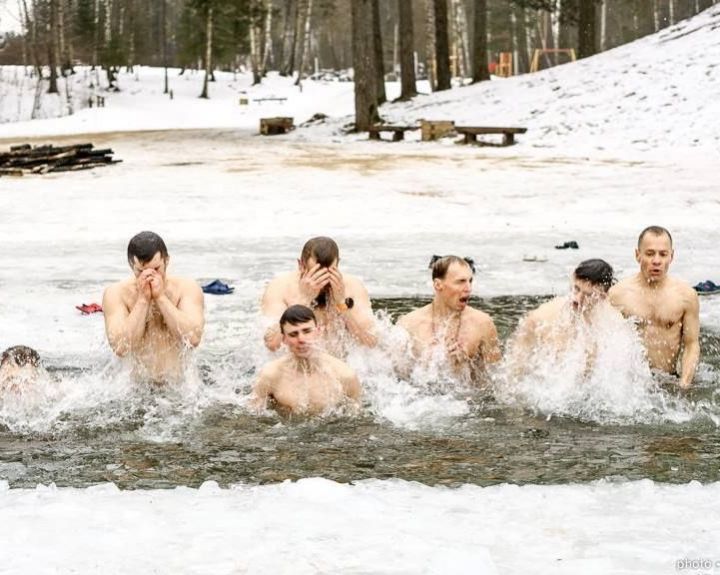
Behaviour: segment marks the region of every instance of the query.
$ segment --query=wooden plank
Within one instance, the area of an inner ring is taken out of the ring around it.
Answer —
[[[456,131],[461,134],[470,133],[478,135],[485,134],[504,134],[508,133],[515,134],[522,134],[527,132],[527,128],[517,127],[483,127],[461,126],[456,126]]]

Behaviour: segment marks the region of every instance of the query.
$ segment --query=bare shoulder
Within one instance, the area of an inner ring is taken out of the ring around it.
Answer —
[[[411,328],[429,319],[431,306],[428,305],[412,311],[400,317],[397,322],[398,325],[405,328]]]
[[[179,294],[183,296],[194,295],[202,292],[200,285],[194,280],[189,278],[179,277],[171,277],[170,281],[177,289]]]
[[[286,361],[286,357],[281,357],[273,360],[264,365],[261,369],[259,373],[259,378],[264,379],[269,381],[276,379],[277,375],[280,373],[282,365]]]
[[[346,293],[351,297],[364,299],[368,297],[368,292],[362,280],[356,276],[348,274],[343,274],[343,278],[346,288]]]
[[[489,314],[481,310],[476,308],[468,307],[468,315],[471,320],[476,323],[485,325],[494,324],[493,320]]]
[[[682,298],[683,302],[687,305],[698,305],[699,299],[697,292],[687,283],[682,280],[675,278],[671,278],[671,286],[672,291]]]
[[[356,376],[355,371],[347,364],[343,361],[329,354],[324,354],[323,359],[331,368],[334,373],[339,377],[344,378],[351,378]]]
[[[559,314],[567,300],[565,297],[556,297],[542,304],[537,308],[528,313],[527,319],[537,324],[549,322],[555,319]]]
[[[106,302],[120,301],[129,296],[134,282],[131,278],[110,284],[105,290],[103,296],[103,300]]]

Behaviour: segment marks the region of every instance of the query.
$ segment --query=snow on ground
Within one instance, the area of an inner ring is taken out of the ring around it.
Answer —
[[[568,155],[603,152],[615,156],[658,150],[694,155],[720,151],[720,131],[716,128],[720,109],[720,6],[715,6],[693,18],[648,37],[588,59],[530,74],[422,96],[409,103],[384,105],[381,112],[386,121],[407,123],[425,119],[449,119],[465,125],[516,125],[528,127],[528,133],[519,137],[514,153],[527,153],[528,148],[551,149]],[[0,138],[132,130],[203,128],[236,128],[256,131],[259,117],[281,115],[294,116],[297,125],[319,112],[334,118],[328,127],[297,131],[294,137],[327,142],[336,139],[343,126],[352,121],[353,83],[303,81],[301,90],[289,79],[272,74],[259,86],[252,86],[249,75],[217,72],[217,82],[210,84],[210,100],[198,99],[203,73],[170,71],[170,86],[175,98],[163,94],[163,70],[138,67],[134,73],[120,75],[121,92],[107,94],[106,109],[86,108],[87,95],[97,90],[93,72],[83,68],[70,82],[77,112],[71,116],[27,122],[32,109],[33,89],[17,68],[6,67],[0,77],[0,122],[14,122],[0,125]],[[42,117],[62,113],[64,96],[45,96]],[[391,100],[399,93],[397,83],[388,83],[388,95]],[[284,102],[257,101],[266,97],[285,97]],[[248,105],[239,105],[240,98],[248,98]],[[420,83],[420,91],[427,91],[427,85]]]
[[[0,180],[0,318],[0,344],[22,341],[40,348],[42,355],[105,352],[100,318],[80,318],[72,305],[98,299],[104,285],[127,274],[123,253],[128,238],[142,228],[157,229],[168,241],[176,274],[206,279],[221,277],[234,283],[243,308],[229,315],[220,300],[209,300],[206,346],[227,346],[230,338],[243,336],[266,278],[290,266],[306,236],[324,233],[338,236],[345,269],[364,277],[373,297],[429,293],[426,265],[431,253],[471,254],[481,263],[478,290],[482,296],[562,291],[569,270],[584,257],[606,257],[625,275],[634,271],[633,240],[644,225],[658,223],[676,231],[678,254],[672,271],[691,282],[716,277],[719,206],[716,194],[720,81],[720,5],[694,18],[646,39],[581,62],[530,75],[458,89],[382,108],[386,120],[451,119],[472,124],[520,124],[530,129],[513,148],[489,150],[439,144],[379,144],[339,136],[340,128],[352,119],[352,83],[303,82],[303,91],[276,75],[254,88],[246,75],[219,74],[208,101],[198,99],[202,74],[170,72],[174,99],[162,94],[162,70],[138,68],[135,75],[121,75],[121,93],[107,93],[106,108],[79,108],[91,91],[89,71],[80,70],[72,88],[78,112],[71,116],[0,124],[0,138],[16,142],[35,136],[219,127],[217,131],[95,135],[92,142],[111,145],[126,163],[84,173]],[[116,492],[115,488],[0,490],[0,521],[6,527],[0,553],[0,573],[231,573],[678,573],[678,559],[717,560],[718,484],[675,486],[638,483],[445,489],[376,480],[349,486],[314,479],[272,486],[193,490]],[[29,115],[34,91],[15,69],[3,68],[0,80],[0,121],[17,120]],[[318,111],[334,116],[327,125],[276,138],[252,138],[261,116],[292,115],[298,124]],[[703,325],[720,326],[720,305],[703,302]],[[581,251],[555,251],[553,244],[578,239]],[[43,104],[44,115],[60,113],[62,98]],[[523,255],[548,257],[547,263],[522,262]],[[263,96],[287,97],[286,102],[257,102]]]
[[[0,552],[0,573],[66,574],[83,573],[293,574],[298,575],[322,573],[414,575],[418,574],[491,575],[559,574],[578,575],[689,573],[720,573],[720,536],[716,527],[720,519],[720,484],[673,486],[644,481],[625,483],[593,483],[588,485],[463,487],[458,489],[434,488],[401,481],[363,481],[351,486],[313,478],[269,486],[220,489],[210,481],[197,490],[187,489],[121,492],[111,484],[82,489],[38,487],[34,490],[0,490],[0,519],[5,527]]]

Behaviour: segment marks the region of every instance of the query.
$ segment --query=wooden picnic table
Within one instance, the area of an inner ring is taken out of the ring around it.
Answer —
[[[369,128],[368,132],[370,140],[381,140],[381,132],[390,132],[393,134],[392,141],[403,141],[405,132],[410,131],[418,130],[419,126],[388,125],[387,125],[377,125]]]
[[[464,136],[463,144],[469,144],[494,145],[484,142],[477,142],[477,135],[496,134],[503,134],[503,143],[498,145],[505,146],[513,145],[515,142],[514,138],[515,134],[522,134],[526,132],[528,128],[518,127],[484,127],[462,126],[455,126],[455,131]]]

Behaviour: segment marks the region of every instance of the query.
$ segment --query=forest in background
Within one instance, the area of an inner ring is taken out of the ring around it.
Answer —
[[[528,73],[535,50],[573,49],[579,59],[621,45],[662,29],[712,6],[719,0],[5,0],[16,3],[22,24],[20,33],[6,35],[0,48],[0,64],[23,64],[53,93],[58,91],[57,78],[73,73],[77,65],[89,65],[105,71],[106,89],[117,89],[115,76],[120,68],[140,65],[205,70],[201,97],[209,97],[214,70],[249,70],[258,84],[269,70],[295,78],[298,83],[307,76],[327,70],[326,77],[348,77],[335,71],[353,70],[356,87],[356,123],[360,130],[378,120],[377,109],[385,100],[383,80],[401,80],[403,100],[416,95],[416,79],[428,78],[432,90],[450,89],[452,77],[475,82],[487,80],[496,69],[501,53],[511,54],[511,75]],[[566,61],[569,54],[544,54],[539,65],[545,67]]]

